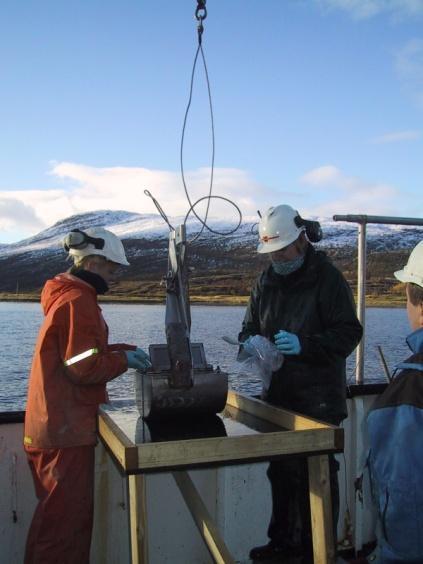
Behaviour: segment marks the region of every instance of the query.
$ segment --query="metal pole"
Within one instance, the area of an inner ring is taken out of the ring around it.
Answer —
[[[382,348],[380,345],[377,345],[377,349],[379,354],[382,365],[385,375],[386,378],[389,384],[390,381],[391,383],[392,377],[388,367]]]
[[[358,282],[357,291],[358,297],[357,302],[357,314],[359,319],[363,326],[363,337],[357,348],[356,381],[357,384],[362,384],[364,377],[364,361],[365,339],[365,305],[366,283],[366,226],[368,223],[375,224],[387,224],[400,225],[423,226],[423,218],[414,218],[383,216],[357,215],[334,215],[333,220],[358,224]]]
[[[423,225],[423,219],[419,218],[409,218],[401,217],[383,216],[361,215],[353,215],[334,215],[333,217],[334,221],[339,221],[356,223],[363,224],[361,223],[372,224],[389,224],[398,225],[421,226]]]
[[[365,307],[366,285],[366,224],[365,221],[358,224],[358,255],[357,306],[357,316],[363,327],[363,336],[357,348],[356,369],[356,384],[363,384],[364,374],[364,361],[365,339]]]

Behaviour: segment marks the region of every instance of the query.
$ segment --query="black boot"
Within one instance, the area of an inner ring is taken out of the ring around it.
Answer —
[[[251,550],[249,556],[251,560],[256,561],[262,561],[276,559],[281,562],[285,558],[292,558],[301,556],[302,550],[300,546],[295,546],[281,545],[277,544],[273,541],[270,541],[268,544],[256,547]]]

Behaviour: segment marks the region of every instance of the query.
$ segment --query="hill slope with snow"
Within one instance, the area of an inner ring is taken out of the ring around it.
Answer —
[[[17,286],[23,291],[37,290],[43,285],[46,279],[69,267],[61,242],[68,231],[75,228],[85,229],[89,227],[100,226],[108,228],[124,241],[131,266],[123,276],[136,288],[137,281],[158,280],[166,272],[168,227],[158,214],[141,214],[124,211],[97,211],[69,217],[31,237],[19,242],[0,246],[0,292],[14,292]],[[206,279],[212,275],[240,277],[250,283],[263,264],[264,257],[257,257],[255,250],[257,242],[257,225],[247,221],[242,223],[237,231],[227,236],[218,236],[205,229],[201,236],[190,248],[191,263],[195,266],[197,275]],[[401,266],[407,254],[416,243],[423,239],[423,228],[368,224],[367,229],[367,244],[370,257],[378,257],[378,277],[389,276],[393,267]],[[357,242],[357,225],[337,222],[319,217],[324,235],[318,247],[327,250],[347,276],[353,280],[354,260]],[[208,223],[212,229],[228,233],[237,226],[229,221],[210,219]],[[200,223],[190,216],[187,223],[188,239],[200,230]],[[183,222],[183,217],[168,218],[172,225],[176,226]],[[247,292],[246,285],[235,283],[235,291]],[[386,274],[383,267],[382,263],[386,263]]]

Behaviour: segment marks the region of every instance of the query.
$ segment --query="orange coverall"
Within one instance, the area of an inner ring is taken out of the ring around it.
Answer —
[[[64,273],[47,282],[42,292],[41,301],[45,317],[38,336],[30,376],[26,411],[24,444],[33,478],[38,502],[28,534],[25,555],[25,564],[88,564],[93,520],[94,464],[94,449],[96,442],[96,415],[99,404],[107,401],[106,383],[127,370],[127,361],[124,350],[135,350],[135,346],[123,344],[108,345],[108,329],[97,302],[97,293],[93,286],[68,273]]]

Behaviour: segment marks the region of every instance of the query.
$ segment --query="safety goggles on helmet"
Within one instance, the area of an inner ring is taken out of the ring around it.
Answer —
[[[63,242],[63,247],[68,253],[70,249],[84,249],[90,244],[94,245],[95,249],[103,249],[105,242],[103,238],[98,238],[92,237],[83,231],[79,229],[74,229],[66,236]]]
[[[123,245],[119,238],[112,232],[100,227],[90,228],[83,231],[79,229],[74,229],[67,234],[63,242],[64,249],[68,252],[70,256],[83,258],[81,257],[92,255],[97,255],[105,257],[109,261],[125,266],[129,265],[125,253]]]

